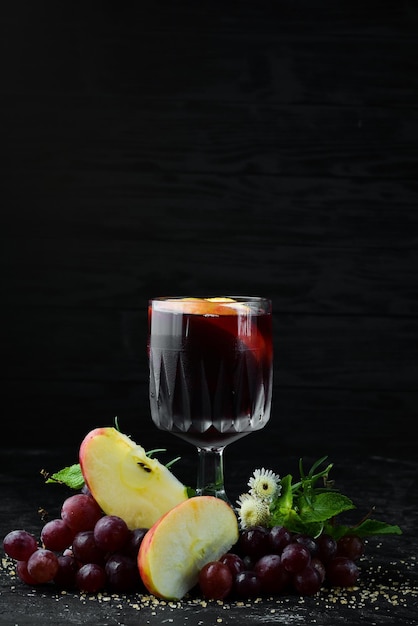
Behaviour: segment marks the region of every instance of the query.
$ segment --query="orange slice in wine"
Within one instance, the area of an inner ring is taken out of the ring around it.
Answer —
[[[249,308],[243,303],[238,302],[232,298],[226,297],[196,298],[198,297],[187,297],[183,298],[168,300],[163,300],[158,303],[157,310],[176,311],[183,313],[211,316],[236,315],[243,313],[248,314]]]

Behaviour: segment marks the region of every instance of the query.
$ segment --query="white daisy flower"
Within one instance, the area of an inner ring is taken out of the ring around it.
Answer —
[[[259,525],[265,526],[268,521],[270,513],[268,504],[264,501],[247,493],[243,493],[239,498],[237,502],[238,506],[238,515],[241,528],[247,528]]]
[[[250,494],[255,497],[267,502],[273,501],[272,499],[280,495],[281,489],[280,476],[269,470],[263,468],[254,470],[253,476],[249,480],[248,485],[250,488]]]

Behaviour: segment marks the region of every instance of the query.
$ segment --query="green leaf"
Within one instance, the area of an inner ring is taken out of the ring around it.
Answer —
[[[315,538],[319,536],[323,531],[324,527],[324,522],[314,522],[312,523],[305,523],[304,525],[304,529],[303,533],[311,537]]]
[[[79,464],[73,464],[73,465],[66,467],[59,471],[51,475],[46,479],[46,483],[53,483],[64,484],[73,489],[78,490],[82,488],[84,484],[84,479],[82,474],[81,469]]]
[[[272,512],[269,522],[269,526],[282,526],[292,532],[296,532],[305,533],[306,527],[295,510],[291,508],[283,509],[277,509]]]
[[[365,521],[358,525],[354,527],[353,532],[358,535],[362,537],[374,535],[381,535],[394,534],[398,535],[402,534],[402,531],[398,525],[393,525],[383,522],[376,520],[370,519],[366,519]]]
[[[346,535],[353,534],[363,538],[371,536],[395,534],[396,535],[401,535],[403,530],[397,525],[393,525],[380,521],[371,519],[367,519],[360,524],[353,526],[349,526],[341,524],[335,525],[329,524],[324,527],[324,532],[331,535],[336,540],[337,540]]]
[[[283,509],[288,509],[292,507],[293,503],[292,481],[292,477],[289,473],[281,479],[281,494],[277,500],[277,504],[278,508]]]
[[[356,508],[351,499],[338,492],[326,491],[316,495],[312,502],[312,505],[307,505],[302,494],[299,500],[300,516],[304,523],[323,522],[336,516],[345,511]]]

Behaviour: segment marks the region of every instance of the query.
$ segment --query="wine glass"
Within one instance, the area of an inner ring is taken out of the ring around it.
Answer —
[[[217,297],[160,297],[149,300],[148,321],[149,395],[152,420],[159,429],[167,431],[196,446],[198,454],[197,495],[211,495],[229,502],[224,485],[223,453],[226,446],[246,435],[263,428],[270,419],[273,369],[272,326],[272,304],[268,298],[240,296],[221,296]]]

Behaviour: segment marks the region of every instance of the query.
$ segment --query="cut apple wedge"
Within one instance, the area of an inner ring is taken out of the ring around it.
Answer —
[[[128,437],[112,427],[104,427],[91,430],[82,441],[79,452],[79,461],[84,480],[92,495],[105,514],[118,516],[124,519],[130,529],[141,528],[150,528],[165,513],[188,498],[187,489],[174,475],[171,471],[157,460],[147,456],[144,448],[134,442]]]
[[[196,585],[200,571],[206,563],[218,559],[237,542],[239,534],[237,517],[230,505],[224,501],[211,496],[196,496],[176,506],[163,516],[146,534],[142,541],[138,556],[138,566],[143,583],[149,592],[162,599],[179,600]]]

